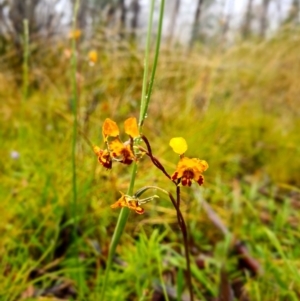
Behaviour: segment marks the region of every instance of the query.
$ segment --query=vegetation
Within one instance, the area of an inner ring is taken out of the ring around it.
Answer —
[[[269,40],[240,42],[228,49],[195,47],[187,54],[186,49],[162,47],[156,74],[152,98],[143,131],[151,142],[152,150],[171,174],[175,171],[178,157],[168,145],[172,137],[184,137],[188,143],[190,156],[204,159],[209,163],[204,185],[196,190],[182,187],[182,209],[188,227],[194,291],[196,300],[234,300],[230,292],[239,300],[300,300],[299,246],[300,168],[299,99],[300,53],[299,32],[288,30]],[[73,133],[71,67],[71,50],[69,41],[53,42],[52,47],[37,40],[30,41],[28,66],[22,69],[22,52],[8,45],[0,58],[1,135],[0,192],[1,197],[0,244],[0,300],[55,300],[55,298],[85,300],[99,300],[109,246],[119,212],[109,207],[120,197],[119,190],[126,191],[130,180],[129,167],[119,164],[110,172],[97,163],[92,146],[103,144],[101,128],[107,116],[121,125],[126,118],[139,115],[144,55],[136,45],[125,41],[111,42],[99,33],[89,42],[77,41],[78,69],[76,74],[78,101],[78,127],[76,149],[77,183],[77,224],[75,228],[72,207],[72,145]],[[161,300],[167,295],[170,300],[186,300],[185,263],[182,240],[175,211],[169,199],[157,191],[159,198],[144,206],[145,212],[142,216],[131,212],[115,257],[106,293],[107,300]],[[173,185],[160,171],[152,168],[150,160],[146,156],[141,160],[135,184],[136,189],[148,185],[156,185],[168,190]],[[214,210],[223,225],[223,232],[217,226],[217,219],[210,214],[209,208]],[[92,49],[98,53],[93,63],[88,55]],[[242,246],[247,249],[247,258],[240,256]],[[236,241],[245,243],[237,247]]]

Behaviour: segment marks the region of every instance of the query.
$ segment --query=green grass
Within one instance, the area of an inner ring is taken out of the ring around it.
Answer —
[[[299,103],[300,87],[298,81],[300,75],[299,38],[292,33],[283,33],[272,40],[264,42],[247,41],[221,53],[217,50],[195,49],[188,57],[183,49],[161,50],[152,97],[143,132],[151,142],[154,153],[171,173],[175,170],[178,158],[167,145],[173,136],[184,136],[190,146],[186,155],[207,160],[210,166],[205,173],[205,185],[200,189],[203,196],[211,205],[234,236],[245,242],[252,257],[260,262],[262,273],[255,278],[237,268],[238,257],[231,253],[232,247],[211,223],[189,188],[182,189],[183,207],[190,233],[193,280],[195,295],[200,300],[218,296],[221,270],[224,264],[230,279],[240,279],[252,300],[298,300],[300,295],[299,206],[300,164]],[[143,52],[125,42],[120,42],[117,47],[103,40],[100,34],[90,44],[79,44],[78,73],[78,132],[76,148],[78,229],[74,229],[70,201],[72,197],[72,113],[71,109],[72,89],[69,79],[69,62],[63,52],[68,45],[64,42],[50,49],[36,41],[30,45],[28,98],[21,109],[22,89],[19,67],[15,62],[13,50],[0,57],[0,96],[2,100],[0,108],[1,147],[0,178],[1,211],[0,228],[0,300],[19,300],[21,295],[33,286],[38,292],[62,283],[71,288],[76,260],[76,245],[71,234],[77,230],[80,266],[78,272],[83,280],[82,287],[86,300],[97,300],[103,279],[108,249],[119,212],[108,207],[119,198],[119,190],[126,191],[130,180],[130,168],[115,164],[113,171],[106,171],[100,166],[85,136],[94,144],[102,144],[101,126],[107,116],[121,124],[129,115],[138,117],[143,68]],[[106,295],[108,300],[149,300],[157,286],[160,291],[181,290],[184,261],[182,240],[176,221],[176,213],[168,199],[158,193],[161,198],[144,206],[146,213],[141,216],[131,212],[124,234],[118,247]],[[172,190],[172,184],[144,157],[140,163],[135,185],[136,189],[146,185],[155,185]],[[93,68],[88,65],[87,54],[92,47],[98,50],[100,60]],[[13,149],[19,153],[19,159],[11,159]],[[199,260],[204,258],[205,268],[199,269]],[[22,142],[17,137],[21,127],[23,136]]]

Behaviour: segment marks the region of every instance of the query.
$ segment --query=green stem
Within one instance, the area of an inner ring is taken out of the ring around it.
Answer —
[[[178,201],[179,196],[180,198],[180,192],[179,195],[177,190],[176,201],[174,198],[171,193],[169,193],[169,197],[172,202],[177,214],[178,223],[183,235],[185,253],[187,270],[187,281],[190,297],[190,301],[194,300],[192,288],[191,272],[190,261],[189,253],[188,240],[187,228],[181,211],[179,206],[178,208],[177,204],[179,203]]]
[[[156,46],[154,59],[152,71],[151,75],[147,92],[147,96],[145,102],[144,113],[141,120],[142,120],[142,125],[146,115],[147,110],[148,112],[148,107],[150,99],[152,92],[154,80],[155,77],[159,54],[161,37],[163,20],[165,0],[161,0],[160,12],[159,19],[158,29],[157,40]]]
[[[23,93],[22,94],[23,98],[23,102],[27,100],[28,96],[29,78],[28,74],[29,72],[29,66],[28,68],[29,60],[29,24],[27,19],[23,19],[24,34],[23,53],[23,67],[22,65],[23,73],[23,85],[22,89]]]
[[[114,254],[126,224],[130,211],[128,208],[125,207],[121,209],[112,239],[109,250],[108,258],[107,259],[104,280],[101,292],[100,300],[104,300],[105,294],[105,290],[108,282],[109,276],[109,272],[111,268],[113,260]],[[132,195],[134,186],[136,171],[137,173],[137,164],[135,163],[133,164],[130,183],[127,192],[128,195]]]
[[[143,123],[146,116],[149,102],[150,98],[146,96],[147,80],[148,76],[149,60],[150,38],[151,38],[152,27],[154,7],[154,0],[152,0],[150,10],[148,24],[147,36],[145,52],[145,65],[143,77],[143,84],[142,88],[141,101],[139,121],[139,131],[142,132]],[[109,274],[111,267],[116,248],[118,244],[125,227],[129,214],[130,210],[127,208],[122,208],[115,229],[110,246],[105,273],[104,280],[101,292],[100,300],[104,300],[106,288],[108,283],[109,278]],[[134,163],[131,174],[131,178],[129,187],[127,192],[128,196],[133,194],[134,184],[138,167],[136,162]],[[155,59],[154,63],[155,67],[152,71],[151,77],[154,81],[155,72],[158,59],[159,51],[159,46],[156,47]],[[162,26],[158,27],[158,34],[156,42],[156,45],[160,45],[160,40],[161,36]],[[162,13],[164,4],[164,0],[162,0],[160,10]],[[160,18],[162,21],[162,16]]]
[[[22,74],[22,96],[20,108],[20,118],[21,122],[19,130],[20,148],[20,149],[24,147],[25,139],[25,129],[24,125],[25,115],[25,102],[26,102],[28,98],[29,82],[29,27],[28,20],[24,18],[23,23],[23,53]]]
[[[77,211],[77,189],[76,166],[76,155],[77,133],[77,109],[78,95],[76,74],[77,72],[77,63],[76,44],[76,40],[74,37],[72,40],[72,47],[71,70],[72,99],[73,126],[72,143],[72,155],[71,153],[72,161],[72,205],[73,231],[73,238],[75,242],[75,247],[76,267],[79,269],[77,273],[75,273],[77,279],[77,283],[79,287],[79,295],[81,295],[82,289],[82,284],[80,274],[80,265],[79,256],[77,227],[78,223]],[[74,9],[72,19],[72,27],[73,31],[77,28],[77,16],[79,8],[79,0],[75,0]]]
[[[147,35],[145,52],[144,65],[145,65],[143,77],[142,91],[141,100],[140,110],[139,123],[139,129],[141,133],[143,124],[147,112],[146,109],[148,107],[147,103],[149,103],[149,100],[146,94],[147,82],[148,75],[149,61],[149,56],[150,42],[152,29],[154,6],[154,0],[152,0],[151,3],[149,18],[148,23]]]

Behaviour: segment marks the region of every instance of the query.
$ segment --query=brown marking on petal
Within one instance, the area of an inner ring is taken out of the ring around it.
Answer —
[[[186,177],[182,177],[181,182],[183,186],[187,186],[187,182],[188,184],[187,179]]]
[[[141,207],[137,207],[135,210],[136,213],[138,214],[142,214],[146,211]]]
[[[201,186],[204,182],[204,177],[201,175],[200,174],[198,181],[197,179],[197,183]]]
[[[138,202],[136,201],[127,201],[127,205],[126,206],[130,209],[135,211],[139,214],[142,214],[144,212],[143,208],[142,208],[138,206]]]
[[[112,168],[112,162],[113,161],[109,160],[106,162],[100,162],[105,168],[110,169]]]
[[[190,187],[192,183],[191,179],[184,176],[183,175],[181,182],[183,186],[189,186]]]
[[[183,172],[182,181],[183,186],[191,186],[192,182],[191,180],[194,179],[194,173],[191,169],[187,169]]]
[[[124,164],[129,165],[133,162],[133,155],[130,150],[125,147],[124,147],[121,152],[121,154],[123,157],[121,161],[120,162]]]
[[[124,159],[120,162],[127,165],[129,165],[134,161],[130,158],[122,158]]]
[[[110,169],[112,168],[112,160],[110,155],[109,152],[107,152],[100,150],[98,155],[98,159],[99,163],[105,167],[105,168]]]
[[[178,172],[174,172],[174,173],[171,178],[172,180],[176,180],[178,177]]]

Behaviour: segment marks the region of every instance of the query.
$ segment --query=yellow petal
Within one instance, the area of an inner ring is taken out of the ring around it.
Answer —
[[[176,137],[171,139],[169,144],[172,148],[174,152],[181,155],[185,153],[188,148],[187,144],[185,139],[181,137]]]
[[[203,171],[206,171],[207,170],[209,166],[207,162],[204,160],[199,160],[198,165],[202,166]]]
[[[201,160],[196,158],[192,158],[194,159],[190,159],[192,160],[194,165],[193,168],[201,173],[207,170],[209,166],[208,167],[208,163],[204,160]]]
[[[122,155],[122,151],[125,149],[127,149],[125,145],[118,139],[120,138],[117,138],[115,139],[110,142],[109,143],[109,147],[111,152],[114,157],[116,157]]]
[[[98,55],[96,51],[95,50],[91,50],[90,52],[89,50],[88,57],[90,62],[95,63],[96,63],[98,59]]]
[[[111,208],[126,207],[127,207],[127,204],[126,197],[120,190],[121,196],[115,203],[110,206]]]
[[[80,29],[77,29],[70,31],[69,36],[70,39],[74,39],[76,40],[80,38],[81,36],[81,31]]]
[[[126,119],[124,123],[125,133],[129,135],[130,137],[134,138],[139,137],[139,132],[136,118],[135,117],[131,117],[131,118]]]
[[[97,156],[101,150],[98,146],[93,146],[93,147],[94,152]]]
[[[106,118],[103,125],[102,130],[103,136],[105,141],[107,141],[107,137],[117,137],[119,134],[119,129],[116,123],[112,120],[108,118]]]

